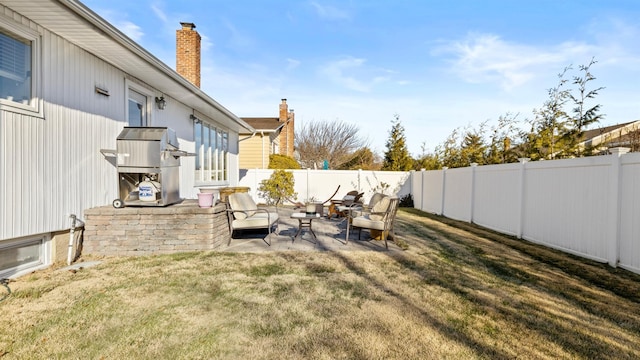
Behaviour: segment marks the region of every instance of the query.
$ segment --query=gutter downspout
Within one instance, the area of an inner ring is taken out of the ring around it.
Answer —
[[[71,265],[73,261],[73,248],[75,237],[75,229],[78,227],[84,227],[84,222],[77,218],[78,217],[74,214],[70,214],[69,217],[71,219],[70,232],[70,236],[68,245],[67,264],[67,265]],[[80,223],[79,225],[76,223]]]
[[[261,155],[262,169],[266,168],[265,167],[264,146],[264,131],[261,131]]]

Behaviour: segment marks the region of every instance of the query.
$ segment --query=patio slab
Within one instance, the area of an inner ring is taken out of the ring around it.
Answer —
[[[271,246],[267,245],[263,239],[267,234],[266,230],[236,232],[229,245],[224,244],[216,250],[224,252],[259,252],[282,251],[387,251],[400,252],[404,251],[391,241],[388,241],[389,250],[385,248],[384,241],[370,240],[368,230],[362,230],[362,240],[358,240],[358,231],[352,229],[348,245],[345,240],[347,223],[345,218],[334,219],[321,218],[313,220],[312,227],[317,239],[306,229],[302,229],[301,235],[294,239],[293,238],[298,230],[298,220],[290,217],[294,210],[290,208],[278,208],[279,220],[278,230],[270,235]]]

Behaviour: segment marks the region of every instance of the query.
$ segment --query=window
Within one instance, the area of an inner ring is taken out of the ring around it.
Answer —
[[[196,167],[195,171],[196,177],[196,182],[205,183],[224,184],[228,182],[228,132],[223,131],[201,121],[194,122],[194,131],[196,150]]]
[[[148,97],[130,88],[128,92],[128,112],[127,117],[129,126],[148,126],[148,114],[149,110],[148,103]]]
[[[28,270],[30,271],[48,264],[49,243],[43,236],[37,238],[33,238],[4,242],[0,242],[0,277],[11,276]]]
[[[17,110],[39,111],[36,81],[37,69],[38,42],[39,36],[30,29],[0,17],[0,105],[10,107]]]

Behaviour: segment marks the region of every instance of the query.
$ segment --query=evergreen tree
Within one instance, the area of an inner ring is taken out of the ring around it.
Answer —
[[[393,125],[386,144],[387,150],[385,153],[382,170],[391,171],[407,171],[412,169],[413,165],[413,160],[410,156],[407,148],[403,125],[402,127],[398,114],[395,114],[392,123]]]
[[[426,144],[423,142],[421,146],[421,154],[418,158],[414,160],[414,170],[419,171],[423,169],[428,170],[436,170],[441,169],[442,166],[440,156],[438,155],[440,152],[440,148],[436,147],[435,151],[431,153],[427,152]]]
[[[462,166],[470,166],[473,162],[480,165],[484,164],[487,147],[484,140],[484,134],[486,126],[486,121],[480,124],[480,129],[472,129],[470,128],[466,129],[462,139],[460,150]]]
[[[582,156],[582,149],[576,148],[577,143],[580,141],[586,128],[591,125],[600,121],[605,116],[602,114],[597,114],[601,106],[600,104],[595,105],[588,109],[586,103],[588,99],[593,99],[603,87],[599,87],[592,90],[587,90],[587,85],[592,81],[596,79],[590,72],[591,66],[597,62],[593,58],[588,65],[582,65],[578,68],[583,74],[583,76],[573,76],[573,84],[578,86],[578,96],[571,94],[570,97],[575,106],[572,111],[574,115],[571,119],[573,127],[565,135],[566,140],[570,145],[575,156]]]
[[[532,122],[532,130],[527,136],[528,147],[532,153],[526,155],[533,160],[546,159],[552,159],[565,156],[570,149],[570,147],[566,140],[566,135],[569,130],[568,126],[569,118],[567,114],[564,110],[564,106],[569,99],[571,92],[567,89],[563,88],[567,81],[563,76],[571,67],[567,67],[563,72],[558,75],[559,81],[557,86],[548,90],[549,98],[540,109],[534,110],[535,118]]]

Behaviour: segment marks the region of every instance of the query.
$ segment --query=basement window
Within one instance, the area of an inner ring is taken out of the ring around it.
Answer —
[[[14,276],[41,268],[49,264],[49,243],[46,236],[40,236],[0,242],[0,277],[5,277]]]

